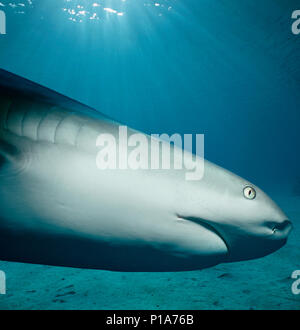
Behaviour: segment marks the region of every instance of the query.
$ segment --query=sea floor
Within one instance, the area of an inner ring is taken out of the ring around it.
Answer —
[[[222,264],[212,268],[200,271],[171,273],[124,273],[31,265],[5,262],[0,262],[0,269],[6,273],[7,279],[7,295],[0,295],[0,309],[158,309],[189,309],[193,310],[202,309],[300,309],[300,295],[293,295],[291,287],[294,280],[290,276],[294,270],[300,269],[300,197],[291,197],[277,198],[281,206],[293,222],[294,229],[286,246],[272,255],[257,260],[228,264]]]

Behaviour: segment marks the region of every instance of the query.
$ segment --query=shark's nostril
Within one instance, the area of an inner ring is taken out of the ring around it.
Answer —
[[[287,235],[289,234],[293,227],[291,221],[287,220],[284,221],[280,223],[275,224],[273,228],[273,233],[278,233],[276,232],[285,233]]]

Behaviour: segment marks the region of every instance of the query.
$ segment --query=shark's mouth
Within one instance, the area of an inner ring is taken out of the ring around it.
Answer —
[[[189,221],[201,226],[206,229],[218,236],[223,242],[226,247],[228,256],[230,253],[230,247],[228,243],[224,237],[225,236],[221,234],[219,230],[218,230],[211,224],[209,220],[206,220],[202,218],[194,217],[189,217],[178,215],[177,214],[178,219]]]
[[[233,229],[227,226],[226,233],[223,225],[221,231],[216,224],[216,227],[212,221],[197,217],[182,216],[178,214],[178,218],[183,220],[192,222],[213,233],[222,241],[227,250],[226,258],[225,262],[248,260],[262,257],[274,252],[280,248],[286,243],[287,237],[292,228],[292,224],[289,220],[285,220],[280,223],[271,224],[269,229],[270,233],[269,235],[254,235],[250,233],[239,231],[234,231]]]

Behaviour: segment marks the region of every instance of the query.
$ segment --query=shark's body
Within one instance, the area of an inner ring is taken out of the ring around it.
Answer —
[[[222,262],[248,259],[260,257],[276,250],[284,244],[290,229],[290,223],[279,209],[263,192],[256,188],[257,197],[254,201],[245,199],[243,189],[250,184],[237,176],[209,162],[205,162],[205,173],[202,181],[186,181],[183,170],[99,170],[96,165],[97,146],[96,141],[99,134],[108,133],[117,137],[120,125],[89,108],[29,81],[1,70],[0,72],[0,259],[14,261],[73,267],[129,271],[176,271],[198,269],[212,266]]]

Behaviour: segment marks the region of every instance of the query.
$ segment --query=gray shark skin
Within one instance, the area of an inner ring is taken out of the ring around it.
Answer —
[[[100,133],[111,133],[118,139],[119,124],[88,107],[48,89],[0,69],[0,260],[71,267],[125,271],[183,271],[207,268],[222,262],[231,262],[262,257],[277,250],[285,244],[292,225],[287,217],[269,197],[257,187],[232,173],[205,160],[205,174],[201,181],[185,181],[184,170],[99,170],[96,165],[96,139]],[[256,192],[256,197],[252,199],[245,198],[244,189],[250,185]]]

